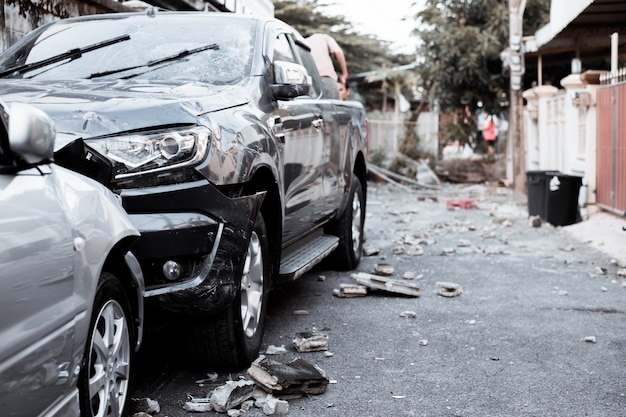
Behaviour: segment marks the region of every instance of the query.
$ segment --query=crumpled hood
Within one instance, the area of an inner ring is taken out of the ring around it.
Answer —
[[[77,81],[49,82],[22,80],[2,80],[2,101],[7,102],[23,102],[31,104],[45,111],[54,121],[57,132],[56,150],[78,138],[86,138],[134,130],[148,129],[157,126],[196,124],[199,115],[245,104],[248,100],[246,90],[240,86],[214,86],[202,84],[170,84],[128,81],[101,81],[81,80]]]

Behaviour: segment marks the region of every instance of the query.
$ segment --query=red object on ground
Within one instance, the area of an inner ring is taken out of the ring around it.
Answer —
[[[446,208],[457,207],[461,208],[462,209],[468,209],[474,207],[474,205],[475,199],[465,198],[461,198],[457,199],[450,199],[446,201]]]

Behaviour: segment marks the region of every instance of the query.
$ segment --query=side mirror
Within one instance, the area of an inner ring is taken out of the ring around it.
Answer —
[[[284,61],[274,61],[273,66],[273,71],[274,77],[273,84],[269,85],[274,97],[281,99],[289,99],[308,94],[311,87],[311,79],[305,67],[301,65]]]
[[[53,160],[53,151],[56,132],[52,121],[46,113],[39,109],[30,105],[16,102],[8,104],[8,135],[11,152],[19,157],[28,164],[35,164]]]

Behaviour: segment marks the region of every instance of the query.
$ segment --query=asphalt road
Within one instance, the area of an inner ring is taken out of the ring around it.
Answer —
[[[446,186],[444,190],[400,190],[385,184],[369,184],[365,247],[379,254],[364,257],[357,271],[373,273],[377,265],[386,264],[395,268],[391,277],[420,285],[420,297],[409,297],[378,291],[359,298],[338,298],[332,292],[342,284],[354,283],[350,272],[312,271],[296,282],[273,293],[263,347],[284,345],[288,352],[271,358],[284,363],[298,356],[320,367],[331,381],[325,393],[288,400],[290,417],[339,416],[343,417],[444,416],[467,417],[577,416],[612,417],[626,416],[626,278],[621,277],[621,266],[610,262],[609,256],[576,239],[561,228],[544,225],[538,228],[529,226],[525,200],[505,189],[492,189],[482,186]],[[184,340],[177,336],[163,336],[158,343],[150,339],[140,358],[141,367],[132,397],[157,400],[162,411],[154,416],[180,417],[192,415],[182,408],[189,395],[204,396],[227,379],[246,375],[245,370],[231,375],[220,375],[216,383],[198,384],[211,370],[201,369],[185,361],[180,347]],[[329,336],[329,357],[323,352],[297,353],[291,343],[296,333],[316,329]],[[437,281],[457,283],[463,287],[463,294],[449,298],[437,294]],[[473,208],[447,208],[445,204],[459,198],[473,198],[475,203]],[[264,416],[260,409],[251,409],[244,416]],[[209,412],[193,415],[214,416],[225,414]],[[416,317],[402,317],[405,312],[414,312]]]

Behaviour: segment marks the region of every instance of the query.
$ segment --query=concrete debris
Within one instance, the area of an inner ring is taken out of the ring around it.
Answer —
[[[279,347],[273,345],[269,345],[266,351],[267,356],[268,355],[276,355],[283,354],[287,353],[287,350],[283,344]]]
[[[626,269],[624,268],[620,268],[617,272],[617,276],[622,277],[626,277]]]
[[[395,269],[392,265],[384,263],[379,263],[374,265],[375,274],[385,276],[389,276],[393,274]]]
[[[140,412],[133,414],[132,417],[152,417],[152,415],[144,412]]]
[[[254,395],[255,401],[255,406],[263,411],[265,415],[288,415],[289,406],[287,401],[279,399],[275,397],[271,394],[261,390],[258,390],[258,393],[256,390]]]
[[[595,272],[600,275],[606,275],[608,271],[607,268],[601,267],[595,267]]]
[[[597,341],[595,336],[588,336],[583,339],[585,342],[592,343],[596,343]]]
[[[422,346],[427,346],[428,344],[428,340],[424,339],[422,339],[418,341],[419,345]]]
[[[319,367],[300,358],[297,358],[286,364],[281,363],[268,358],[262,355],[254,361],[247,371],[249,376],[262,388],[266,391],[275,394],[321,394],[325,392],[329,381],[325,374]]]
[[[406,271],[403,275],[403,279],[410,280],[416,279],[415,278],[416,276],[414,272],[410,271]]]
[[[236,408],[251,397],[254,389],[254,382],[249,380],[241,380],[237,381],[228,381],[223,385],[216,388],[210,395],[210,403],[215,411],[220,412],[224,412]]]
[[[324,356],[328,358],[333,357],[334,355],[334,353],[327,351],[325,353],[324,351]]]
[[[542,220],[540,216],[536,215],[537,216],[530,216],[529,219],[529,226],[532,227],[537,228],[541,227],[542,223]]]
[[[130,408],[132,414],[135,415],[139,414],[149,415],[156,414],[160,412],[160,406],[158,401],[147,398],[132,398]]]
[[[298,352],[306,352],[323,351],[328,350],[328,345],[329,339],[328,335],[323,334],[315,332],[302,332],[296,334],[296,336],[293,340],[293,344]]]
[[[417,284],[400,280],[359,272],[360,273],[354,273],[350,276],[360,284],[372,289],[415,297],[420,296],[419,287]]]
[[[409,255],[416,256],[420,256],[424,254],[424,250],[421,246],[417,245],[418,246],[413,246],[408,249],[407,248],[406,254]]]
[[[505,254],[505,250],[499,247],[487,247],[482,250],[482,252],[486,255],[498,255]]]
[[[560,248],[561,252],[562,251],[570,252],[575,250],[575,247],[573,245],[570,245]]]
[[[468,240],[462,239],[457,242],[457,247],[469,247],[471,246],[471,242]]]
[[[378,248],[367,247],[369,248],[363,248],[363,255],[367,257],[379,255],[380,251]]]
[[[338,297],[342,298],[361,297],[367,295],[367,287],[362,285],[348,284],[341,284],[339,289],[333,289],[333,294]]]
[[[212,383],[217,381],[219,377],[220,376],[216,373],[208,373],[206,378],[198,380],[195,381],[195,383],[201,386],[207,383]]]
[[[604,286],[603,286],[599,289],[603,292],[608,292],[608,288]]]
[[[302,310],[294,310],[293,315],[308,315],[310,314],[308,310],[304,310],[300,309]]]
[[[450,282],[437,282],[436,284],[438,288],[437,294],[446,297],[455,297],[460,295],[463,291],[462,286],[458,284]]]
[[[443,250],[442,248],[441,256],[445,256],[455,254],[456,252],[455,248],[444,248]]]
[[[392,248],[392,253],[396,255],[399,255],[404,253],[405,251],[405,249],[403,245],[397,245]]]
[[[408,311],[402,311],[404,312],[400,313],[400,316],[406,318],[416,318],[417,315],[415,311],[411,311],[407,310]]]
[[[189,412],[196,413],[202,413],[206,412],[213,411],[213,406],[211,405],[210,398],[197,398],[191,397],[191,399],[184,404],[183,409]]]

